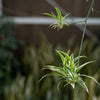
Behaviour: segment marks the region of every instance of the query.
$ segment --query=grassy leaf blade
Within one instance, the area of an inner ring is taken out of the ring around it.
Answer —
[[[74,62],[78,61],[78,59],[83,58],[88,58],[85,56],[78,56],[74,58]]]
[[[94,62],[95,61],[90,61],[88,62],[87,62],[81,65],[77,68],[76,67],[76,72],[77,72],[85,66],[89,64]]]
[[[64,59],[65,61],[64,56],[59,52],[61,51],[56,50],[60,57],[64,65]]]
[[[65,54],[65,58],[66,56],[70,62],[72,68],[74,68],[74,66],[73,62],[67,53],[66,53],[62,51],[60,51],[64,56]]]
[[[67,62],[68,58],[66,55],[65,58],[64,65],[67,66]],[[70,52],[70,49],[67,53],[68,56]]]
[[[82,74],[79,76],[83,76],[89,78],[93,80],[100,86],[100,85],[96,79],[94,77]]]
[[[73,79],[74,75],[70,68],[66,66],[67,69],[69,74]]]
[[[71,83],[71,85],[73,88],[74,90],[75,86],[75,83]]]
[[[65,15],[62,19],[63,22],[66,18],[67,17],[71,14],[69,13]]]
[[[56,16],[48,13],[43,13],[43,14],[51,17],[57,20]]]
[[[57,72],[62,74],[63,76],[65,74],[63,68],[54,66],[49,65],[47,66],[46,66],[42,69],[49,69],[49,70]]]
[[[86,86],[84,81],[81,79],[80,79],[76,82],[83,87],[83,89],[84,87],[89,94],[89,92],[87,86]]]
[[[55,7],[56,11],[57,11],[58,19],[61,19],[62,15],[61,16],[61,12],[59,8]]]
[[[47,74],[46,74],[40,78],[40,81],[39,79],[38,83],[44,79],[45,77],[57,75],[57,76],[64,77],[64,75],[56,72],[52,72]]]

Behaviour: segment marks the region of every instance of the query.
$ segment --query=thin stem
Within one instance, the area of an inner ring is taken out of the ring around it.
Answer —
[[[95,9],[93,9],[93,11],[99,14],[100,14],[100,11],[99,11]]]
[[[81,23],[86,21],[84,20],[82,21],[80,21],[69,24],[70,25]]]
[[[94,1],[96,0],[92,0],[92,3],[91,4],[88,12],[87,15],[85,22],[83,33],[80,46],[79,52],[78,56],[82,55],[81,54],[83,43],[84,38],[86,30],[87,25],[87,21],[91,11],[93,7]],[[81,59],[78,59],[78,66],[79,64],[79,60]]]

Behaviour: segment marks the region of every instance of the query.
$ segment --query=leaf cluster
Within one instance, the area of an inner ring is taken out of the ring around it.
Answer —
[[[64,25],[69,26],[66,22],[65,19],[71,14],[69,13],[64,16],[63,17],[59,8],[55,7],[55,9],[57,13],[57,15],[55,15],[52,11],[51,14],[47,13],[43,13],[43,14],[51,17],[55,19],[57,21],[49,26],[53,27],[52,28],[56,29],[57,27],[57,30],[62,29]]]
[[[87,75],[81,74],[79,72],[82,68],[91,63],[95,61],[90,61],[85,63],[81,65],[78,64],[78,59],[85,57],[86,58],[85,56],[79,56],[74,58],[73,54],[70,55],[70,51],[69,51],[66,53],[62,51],[58,51],[57,49],[57,53],[58,53],[60,57],[62,62],[62,66],[59,67],[50,65],[45,66],[43,69],[48,69],[52,71],[52,72],[49,73],[43,76],[40,80],[41,80],[46,77],[49,76],[55,75],[59,76],[60,80],[58,84],[58,88],[59,86],[62,82],[66,82],[65,83],[64,87],[70,84],[73,88],[74,90],[76,82],[78,84],[84,88],[85,88],[88,93],[88,89],[85,83],[81,77],[83,76],[89,78],[93,80],[98,84],[100,84],[95,80],[96,79],[92,77]]]

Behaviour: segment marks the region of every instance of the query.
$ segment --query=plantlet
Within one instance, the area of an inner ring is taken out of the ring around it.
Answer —
[[[87,21],[91,11],[93,7],[94,1],[96,0],[92,0],[92,2],[89,9],[87,16],[85,20],[85,23],[82,37],[80,47],[78,56],[74,58],[74,57],[72,53],[71,56],[69,51],[66,53],[62,51],[57,51],[57,52],[59,55],[62,61],[62,66],[59,67],[50,65],[45,66],[43,69],[48,69],[52,71],[52,72],[49,73],[43,76],[40,80],[41,80],[46,77],[48,76],[55,75],[59,76],[60,77],[60,81],[58,85],[59,88],[59,86],[62,82],[66,82],[65,83],[64,87],[70,84],[73,88],[74,90],[75,86],[76,83],[80,85],[84,88],[85,88],[88,93],[88,89],[81,77],[83,76],[89,78],[93,80],[99,85],[99,83],[95,80],[96,79],[92,77],[84,74],[80,74],[79,71],[88,64],[92,63],[93,62],[95,61],[90,61],[85,63],[81,65],[79,63],[80,58],[84,57],[86,56],[80,56],[81,54],[82,48],[84,37],[86,31]],[[55,28],[53,29],[57,28],[57,30],[62,29],[64,25],[69,26],[68,23],[67,25],[65,21],[64,23],[64,21],[69,14],[65,15],[64,18],[61,14],[61,10],[60,12],[59,8],[55,7],[55,8],[57,12],[57,17],[55,14],[51,13],[52,14],[46,13],[44,13],[44,14],[49,16],[55,19],[56,19],[57,22],[52,24],[51,23],[52,28]]]
[[[69,13],[64,16],[63,17],[59,8],[55,7],[57,15],[55,15],[52,11],[50,15],[50,13],[43,13],[43,14],[51,17],[55,19],[57,21],[53,23],[49,26],[52,28],[56,29],[57,27],[57,30],[64,28],[64,26],[67,27],[65,26],[70,26],[70,25],[82,22],[86,22],[85,21],[73,22],[75,23],[68,24],[66,20],[65,19],[71,14]]]
[[[55,7],[57,13],[57,17],[52,11],[51,14],[47,13],[43,13],[43,14],[51,17],[55,19],[57,21],[49,26],[53,27],[52,28],[56,29],[57,27],[57,30],[62,29],[64,25],[67,26],[69,26],[69,24],[67,24],[65,20],[70,14],[70,13],[67,14],[63,17],[59,8]]]
[[[59,76],[60,80],[58,84],[58,88],[59,86],[62,82],[66,82],[65,83],[64,87],[70,84],[73,88],[74,90],[75,86],[76,83],[80,85],[84,88],[85,88],[88,93],[88,89],[87,86],[86,86],[84,81],[82,80],[81,76],[84,76],[94,80],[98,85],[99,83],[92,77],[87,75],[81,74],[79,72],[82,68],[91,63],[95,61],[90,61],[83,64],[79,66],[78,65],[78,59],[81,58],[85,57],[86,58],[85,56],[79,56],[74,58],[73,54],[71,54],[71,56],[69,51],[66,53],[62,51],[58,51],[57,49],[57,52],[59,55],[62,61],[62,66],[58,67],[50,65],[45,66],[43,69],[48,69],[54,72],[51,72],[43,76],[40,80],[41,80],[46,77],[49,76],[55,75]]]

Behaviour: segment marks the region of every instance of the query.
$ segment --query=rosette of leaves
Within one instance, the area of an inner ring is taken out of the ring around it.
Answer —
[[[84,88],[85,88],[87,92],[89,92],[87,87],[85,83],[81,77],[83,76],[89,78],[93,80],[99,85],[99,84],[96,80],[96,79],[90,76],[84,74],[80,74],[79,71],[84,67],[89,64],[94,62],[95,61],[90,61],[85,63],[81,65],[78,64],[78,59],[85,57],[86,56],[79,56],[74,58],[72,53],[71,56],[69,51],[66,53],[62,51],[57,51],[57,53],[58,53],[60,57],[62,62],[62,66],[58,67],[57,66],[49,65],[46,66],[42,69],[48,69],[52,71],[52,72],[49,73],[43,76],[40,80],[40,81],[44,78],[48,76],[56,75],[59,76],[60,80],[58,84],[58,88],[59,86],[62,82],[66,82],[65,83],[64,87],[70,84],[73,88],[74,90],[76,82],[78,84]]]
[[[70,14],[71,13],[69,13],[64,16],[63,17],[59,8],[55,7],[57,14],[56,16],[52,11],[51,14],[47,13],[43,13],[43,14],[51,17],[55,19],[56,21],[57,22],[53,23],[49,26],[52,26],[50,27],[56,29],[57,27],[57,30],[62,29],[64,25],[67,26],[69,26],[69,24],[67,24],[65,20]]]

